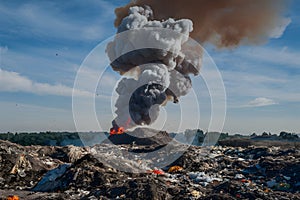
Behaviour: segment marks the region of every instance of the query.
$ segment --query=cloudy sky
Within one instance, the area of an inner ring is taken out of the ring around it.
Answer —
[[[59,1],[0,1],[0,132],[47,131],[75,130],[72,112],[72,93],[74,82],[77,72],[87,55],[100,43],[107,38],[113,36],[116,31],[113,25],[115,8],[127,2],[119,0],[94,0],[80,1],[75,0],[71,2]],[[216,64],[223,78],[227,96],[227,114],[224,131],[232,133],[243,133],[248,134],[254,132],[260,133],[264,131],[278,133],[282,130],[300,133],[300,127],[300,42],[299,38],[300,32],[300,2],[294,0],[286,15],[291,19],[291,23],[280,38],[272,39],[267,43],[256,46],[243,46],[235,49],[225,50],[219,50],[207,45],[206,49]],[[112,119],[111,108],[106,108],[110,103],[111,90],[119,77],[109,70],[103,79],[104,85],[98,87],[96,93],[102,94],[95,99],[98,119],[109,123]],[[206,130],[210,117],[210,98],[199,99],[202,110],[200,128]],[[176,123],[175,114],[168,113],[168,108],[161,115],[170,117],[169,126]],[[88,117],[82,117],[86,130],[96,131],[98,127],[90,126]],[[91,96],[91,92],[75,90],[77,96]],[[188,114],[193,118],[193,110]],[[108,128],[108,123],[103,127]]]

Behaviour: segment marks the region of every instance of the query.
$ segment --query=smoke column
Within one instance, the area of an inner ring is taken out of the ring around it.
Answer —
[[[115,26],[119,26],[122,20],[128,13],[129,7],[136,5],[140,6],[147,5],[151,7],[154,11],[154,17],[159,20],[166,19],[170,17],[177,19],[184,18],[192,20],[194,24],[194,30],[191,35],[195,39],[199,40],[201,42],[209,42],[214,44],[219,47],[225,47],[236,46],[240,44],[255,44],[263,42],[270,38],[275,38],[280,37],[286,27],[290,22],[290,18],[285,18],[283,14],[288,4],[289,0],[170,0],[136,0],[123,7],[117,8],[115,12],[117,17],[115,21]]]
[[[233,47],[242,44],[254,44],[263,42],[270,38],[280,37],[291,20],[282,16],[286,0],[174,0],[170,1],[164,0],[136,0],[123,7],[116,9],[116,16],[115,25],[119,33],[131,31],[125,40],[117,38],[107,46],[107,53],[111,61],[111,67],[125,77],[118,84],[116,91],[119,96],[116,102],[116,117],[113,122],[113,128],[123,127],[128,129],[138,125],[150,125],[158,118],[160,106],[165,104],[169,100],[178,103],[180,97],[186,95],[192,87],[190,75],[198,75],[201,67],[201,58],[202,50],[195,51],[188,41],[190,35],[202,43],[208,42],[220,47]],[[139,49],[123,54],[132,45],[132,41],[138,40],[138,30],[148,30],[142,39],[150,43],[158,43],[162,48],[158,49],[152,48]],[[168,29],[179,34],[168,34],[152,29],[155,28]]]
[[[189,76],[191,74],[198,75],[201,65],[201,49],[195,57],[188,44],[189,33],[193,30],[193,24],[191,20],[187,19],[174,20],[170,18],[163,21],[153,20],[153,12],[151,8],[147,6],[140,7],[136,6],[129,8],[128,15],[123,18],[118,28],[118,33],[128,32],[125,39],[116,37],[107,47],[107,53],[111,61],[111,67],[125,77],[118,83],[116,91],[119,96],[116,102],[116,112],[117,116],[113,123],[115,129],[121,126],[126,129],[131,128],[137,125],[149,125],[157,119],[159,114],[159,107],[163,104],[170,100],[177,104],[180,96],[186,95],[192,86],[191,80]],[[149,48],[139,49],[123,54],[126,49],[137,43],[154,44],[160,49],[154,48]],[[141,29],[145,32],[140,33]],[[169,32],[163,31],[168,29]]]

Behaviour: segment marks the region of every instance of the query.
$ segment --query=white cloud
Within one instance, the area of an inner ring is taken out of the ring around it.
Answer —
[[[283,18],[279,23],[279,24],[276,28],[271,31],[270,36],[270,37],[275,38],[280,38],[284,33],[288,25],[292,22],[291,18]]]
[[[52,84],[45,83],[41,83],[33,81],[26,77],[19,74],[19,73],[8,71],[2,70],[0,67],[0,92],[25,92],[43,95],[47,95],[68,96],[72,96],[73,88],[60,84],[50,85]],[[80,96],[91,96],[94,94],[93,93],[85,91],[78,90],[74,90],[74,94]]]
[[[273,100],[268,98],[260,97],[258,98],[257,98],[251,101],[246,105],[244,106],[247,107],[260,107],[273,105],[278,104]]]
[[[288,51],[290,50],[285,47],[281,48],[279,48],[255,47],[257,48],[253,48],[249,51],[242,51],[237,53],[244,57],[245,57],[250,60],[256,61],[260,61],[278,65],[279,64],[286,66],[284,67],[300,68],[300,61],[299,52],[297,51],[292,51],[294,52]]]

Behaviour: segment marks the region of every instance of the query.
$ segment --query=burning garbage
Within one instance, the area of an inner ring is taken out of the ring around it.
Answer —
[[[11,195],[7,197],[6,200],[19,200],[21,199],[17,196],[15,195]]]
[[[124,134],[125,132],[125,128],[126,127],[129,127],[130,119],[129,117],[124,125],[125,126],[125,127],[124,127],[122,126],[118,126],[115,120],[114,122],[113,120],[112,124],[113,126],[110,130],[110,135],[117,135]]]
[[[118,127],[117,129],[113,128],[110,129],[110,135],[121,134],[125,133],[124,132],[124,128],[122,127]]]

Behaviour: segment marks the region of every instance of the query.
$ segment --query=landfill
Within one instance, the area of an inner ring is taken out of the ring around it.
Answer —
[[[178,159],[161,168],[155,167],[153,158],[138,157],[146,152],[152,151],[169,143],[173,139],[165,132],[160,132],[155,136],[142,142],[141,137],[136,144],[130,136],[122,135],[123,145],[121,141],[116,144],[106,142],[90,147],[60,146],[23,146],[0,140],[0,199],[129,199],[300,199],[300,152],[296,145],[259,146],[253,145],[242,147],[236,144],[232,145],[203,147],[199,146],[190,146],[176,142],[171,145],[175,146],[171,151],[179,151],[186,148]],[[124,156],[131,152],[136,152],[135,157],[130,159]],[[116,142],[118,135],[112,135],[110,140]],[[113,165],[117,161],[122,164],[117,168]],[[122,149],[113,155],[114,149]],[[98,158],[95,152],[100,153]],[[158,159],[164,160],[163,156]],[[141,167],[144,171],[140,172]]]

